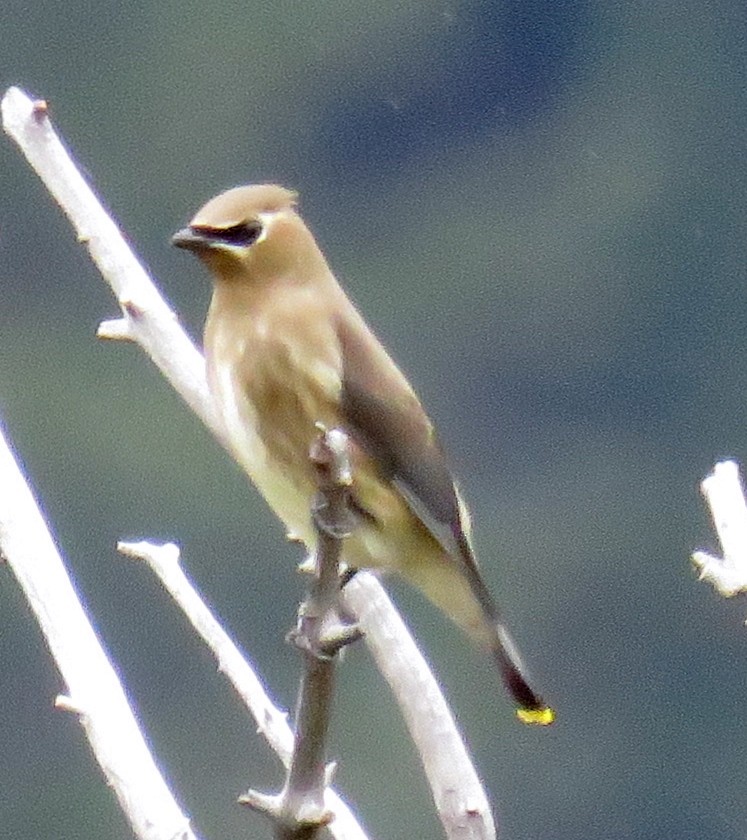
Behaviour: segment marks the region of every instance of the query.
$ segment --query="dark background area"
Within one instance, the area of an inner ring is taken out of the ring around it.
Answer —
[[[442,678],[508,840],[723,840],[747,835],[744,601],[725,602],[696,581],[687,557],[695,547],[715,547],[697,485],[718,458],[744,458],[747,441],[747,318],[745,314],[745,9],[743,0],[609,3],[578,0],[253,3],[6,3],[0,11],[0,81],[48,99],[58,128],[193,335],[198,337],[210,290],[200,266],[168,245],[169,236],[212,194],[239,183],[276,180],[301,192],[302,210],[347,289],[413,381],[442,431],[471,506],[482,565],[537,680],[559,712],[556,727],[540,731],[519,726],[487,662],[434,610],[394,580],[391,587]],[[241,790],[277,788],[281,771],[205,652],[146,570],[114,553],[117,538],[165,538],[180,542],[186,567],[257,664],[281,705],[292,706],[300,662],[284,642],[302,587],[280,528],[239,472],[135,347],[95,342],[97,322],[117,314],[115,303],[56,207],[9,140],[0,143],[0,417],[23,460],[79,588],[177,795],[205,838],[269,837],[268,827],[233,803]],[[9,569],[0,569],[0,836],[12,838],[128,838],[129,830],[93,761],[76,720],[51,706],[63,687]],[[441,836],[416,759],[386,689],[362,646],[350,652],[342,669],[333,736],[339,786],[378,840]]]

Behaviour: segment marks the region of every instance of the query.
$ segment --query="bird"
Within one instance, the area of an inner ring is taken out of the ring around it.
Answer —
[[[469,514],[433,425],[411,385],[365,321],[335,277],[312,233],[298,212],[298,193],[273,183],[233,187],[209,200],[172,239],[173,246],[195,253],[212,277],[213,290],[204,329],[204,349],[209,390],[235,458],[286,528],[312,552],[317,538],[310,511],[319,483],[307,453],[322,428],[342,430],[348,436],[353,478],[349,503],[356,525],[343,545],[343,559],[348,568],[395,571],[420,590],[495,661],[521,722],[548,725],[556,715],[530,684],[521,659],[478,568],[470,534]]]

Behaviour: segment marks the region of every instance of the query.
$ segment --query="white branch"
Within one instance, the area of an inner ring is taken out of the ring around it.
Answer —
[[[73,587],[42,515],[5,439],[0,433],[0,551],[7,561],[36,617],[49,648],[68,687],[68,695],[57,699],[56,706],[77,714],[97,760],[113,789],[137,837],[143,840],[195,840],[195,836],[154,762],[137,724],[115,672],[108,661]]]
[[[731,461],[717,463],[712,473],[702,481],[701,490],[708,503],[724,556],[720,558],[703,551],[697,551],[691,557],[699,571],[701,579],[708,580],[722,595],[729,597],[747,589],[747,504],[737,464]]]
[[[127,326],[119,322],[106,321],[99,330],[103,336],[135,340],[162,370],[172,385],[229,451],[231,451],[209,398],[202,359],[136,259],[130,252],[120,233],[83,180],[51,125],[45,107],[40,109],[20,90],[12,87],[3,97],[2,110],[5,129],[14,139],[70,219],[120,303]],[[495,834],[488,803],[445,702],[441,697],[441,702],[430,705],[426,725],[452,746],[449,761],[429,758],[430,746],[416,738],[424,764],[430,768],[428,776],[448,837],[490,840]],[[366,626],[366,640],[380,663],[400,661],[404,672],[411,672],[418,687],[425,685],[423,674],[429,669],[400,620],[388,625],[384,614]],[[355,582],[358,606],[376,603],[387,596],[376,579],[368,573]],[[413,722],[422,709],[422,700],[417,691],[400,690],[395,693],[406,720]],[[482,814],[479,821],[470,816],[472,811]],[[472,826],[467,834],[461,824]],[[463,819],[455,816],[465,808]]]
[[[496,833],[490,805],[455,721],[438,683],[399,614],[386,593],[370,572],[358,572],[344,589],[345,603],[357,617],[377,666],[387,681],[400,707],[408,729],[420,755],[438,813],[449,839],[457,840],[494,840]]]
[[[242,653],[202,600],[181,567],[179,548],[173,544],[160,545],[144,541],[135,543],[119,542],[117,549],[127,556],[143,560],[156,575],[197,632],[216,657],[220,671],[227,677],[255,719],[258,729],[287,769],[293,747],[293,733],[287,721],[287,715],[277,709],[268,695],[264,686]],[[332,789],[328,788],[326,794],[326,807],[336,816],[329,829],[338,840],[366,840],[366,836],[347,805]]]
[[[179,548],[172,543],[158,544],[147,541],[135,542],[119,542],[116,549],[124,555],[144,561],[157,577],[217,659],[219,670],[226,675],[257,722],[258,732],[262,734],[287,768],[293,745],[293,734],[287,722],[287,715],[276,708],[266,692],[264,687],[244,655],[219,623],[196,591],[181,566]]]
[[[72,224],[79,241],[86,245],[94,262],[116,296],[126,323],[105,321],[98,333],[106,338],[126,338],[139,343],[180,395],[225,446],[226,442],[208,395],[203,358],[187,335],[135,256],[117,227],[83,178],[50,122],[46,104],[33,101],[18,88],[10,88],[3,98],[1,107],[4,130],[13,138]]]

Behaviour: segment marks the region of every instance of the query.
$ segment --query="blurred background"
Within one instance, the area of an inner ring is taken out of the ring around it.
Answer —
[[[722,600],[696,580],[688,559],[693,548],[716,548],[698,484],[718,458],[747,456],[747,330],[745,278],[745,6],[742,0],[600,2],[539,0],[234,2],[29,4],[6,0],[0,11],[0,82],[48,99],[58,129],[192,334],[198,340],[210,290],[198,262],[170,247],[168,238],[214,192],[242,183],[272,180],[300,190],[304,215],[353,298],[412,379],[437,422],[473,510],[478,554],[537,682],[558,710],[558,723],[546,731],[520,727],[488,663],[419,596],[393,581],[390,588],[435,666],[466,734],[507,840],[739,839],[747,835],[746,603]],[[8,139],[0,144],[0,418],[24,462],[81,593],[176,793],[204,838],[268,837],[268,825],[234,803],[245,788],[277,789],[281,770],[186,623],[145,569],[114,554],[115,540],[144,537],[178,541],[188,571],[256,663],[280,705],[293,707],[300,658],[282,642],[303,589],[281,529],[252,488],[137,348],[93,339],[98,321],[118,314],[114,300],[49,196]],[[10,838],[128,838],[130,831],[93,761],[76,719],[51,708],[63,686],[11,573],[0,567],[0,835]],[[345,659],[336,702],[332,753],[340,762],[337,784],[378,840],[441,837],[417,761],[395,707],[362,645]]]

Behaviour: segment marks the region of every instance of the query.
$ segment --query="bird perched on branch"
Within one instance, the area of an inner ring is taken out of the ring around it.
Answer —
[[[395,570],[420,589],[496,661],[521,721],[548,725],[555,715],[528,683],[519,657],[479,572],[470,541],[468,515],[430,421],[414,391],[341,288],[296,208],[297,194],[279,186],[266,184],[233,188],[210,200],[172,240],[174,245],[194,252],[210,270],[214,286],[204,337],[209,386],[236,458],[288,530],[313,550],[316,538],[310,511],[317,483],[308,453],[320,425],[344,430],[350,439],[353,480],[350,497],[357,527],[343,545],[343,558],[349,567]]]

